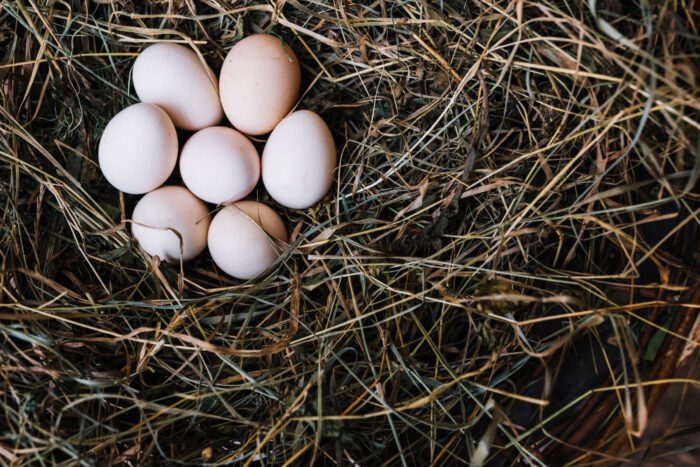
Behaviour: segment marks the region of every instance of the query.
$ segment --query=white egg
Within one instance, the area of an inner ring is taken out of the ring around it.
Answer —
[[[214,261],[224,272],[236,278],[248,280],[254,278],[269,270],[279,256],[280,251],[273,238],[283,242],[287,242],[287,232],[283,222],[279,215],[266,205],[255,201],[240,201],[219,211],[212,221],[208,236],[209,250]]]
[[[150,46],[140,53],[133,66],[133,80],[136,93],[142,102],[158,105],[168,113],[176,127],[193,131],[218,124],[223,119],[223,111],[218,94],[218,80],[213,72],[194,51],[187,47],[173,43],[158,43]]]
[[[264,148],[262,159],[262,179],[267,191],[277,202],[289,208],[300,209],[309,207],[323,198],[328,191],[333,181],[333,173],[336,167],[336,151],[333,139],[329,129],[321,117],[309,110],[300,110],[293,113],[283,119],[272,132]]]
[[[140,194],[148,192],[163,184],[171,174],[177,162],[178,144],[176,130],[167,114],[155,105],[139,103],[120,111],[107,125],[100,140],[98,151],[99,166],[107,181],[121,191],[130,194]]]
[[[183,261],[188,261],[196,257],[207,247],[207,235],[210,223],[209,213],[206,205],[185,188],[178,186],[164,186],[147,194],[140,199],[135,208],[132,217],[132,234],[142,249],[151,255],[156,256],[170,263],[178,263],[181,257]]]
[[[252,143],[247,137],[233,129],[224,127],[210,127],[195,133],[185,144],[181,154],[179,166],[184,183],[196,196],[205,201],[216,204],[240,200],[249,194],[254,188],[260,178],[260,160],[257,151]]]

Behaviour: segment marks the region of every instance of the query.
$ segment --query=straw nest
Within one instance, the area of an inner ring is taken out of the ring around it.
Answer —
[[[590,462],[635,454],[654,404],[667,385],[693,382],[677,372],[696,363],[698,293],[699,157],[698,19],[693,1],[376,0],[372,1],[71,1],[0,1],[0,231],[0,459],[11,464],[166,464],[235,463],[349,465],[429,465]],[[96,145],[110,116],[137,100],[129,79],[135,55],[151,42],[174,41],[193,47],[216,70],[235,41],[257,31],[284,37],[302,60],[302,106],[317,111],[330,124],[339,150],[339,167],[331,193],[311,210],[282,210],[293,240],[271,274],[246,284],[226,278],[206,255],[180,269],[146,256],[130,238],[127,221],[137,197],[122,196],[105,183],[96,164]]]

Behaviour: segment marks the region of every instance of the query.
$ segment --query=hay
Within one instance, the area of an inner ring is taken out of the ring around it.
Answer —
[[[653,402],[668,383],[685,384],[694,378],[672,379],[678,365],[696,362],[690,351],[698,344],[697,307],[700,148],[696,2],[666,0],[563,2],[547,0],[233,2],[180,0],[155,2],[6,0],[0,3],[0,165],[1,265],[0,288],[0,459],[14,464],[177,464],[218,463],[393,465],[592,462],[635,451]],[[146,257],[131,241],[126,223],[137,197],[121,196],[104,181],[96,164],[96,145],[109,118],[136,99],[129,80],[134,57],[149,43],[171,39],[194,47],[218,70],[227,50],[244,35],[263,31],[278,35],[291,44],[303,63],[302,106],[319,112],[330,125],[338,146],[340,165],[332,192],[319,205],[304,211],[281,210],[292,233],[292,243],[272,273],[244,284],[223,276],[206,254],[182,270]]]

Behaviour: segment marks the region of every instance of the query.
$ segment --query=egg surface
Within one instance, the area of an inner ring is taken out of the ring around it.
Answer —
[[[257,34],[242,39],[229,52],[221,69],[219,92],[224,112],[234,127],[244,133],[251,135],[260,135],[272,131],[275,126],[293,107],[298,96],[301,76],[299,62],[293,50],[278,38],[265,34]]]
[[[214,261],[221,270],[233,277],[246,280],[254,278],[266,272],[279,257],[279,248],[275,245],[273,238],[283,242],[287,242],[287,231],[281,218],[267,205],[254,201],[241,201],[224,208],[215,215],[210,227],[208,237],[209,250]]]
[[[333,173],[336,167],[336,151],[333,139],[329,129],[321,117],[309,110],[300,110],[289,115],[280,122],[269,137],[263,151],[262,162],[262,180],[269,194],[282,205],[294,209],[301,209],[309,207],[320,200],[328,192],[333,180]]]
[[[98,158],[101,171],[110,184],[123,192],[131,194],[140,194],[148,192],[163,184],[171,174],[177,162],[178,150],[178,142],[175,127],[166,113],[160,107],[150,104],[139,103],[126,108],[113,117],[104,130],[98,147]]]
[[[288,242],[288,235],[286,227],[281,217],[270,207],[266,204],[251,200],[245,200],[235,203],[235,206],[246,215],[257,223],[271,237],[285,243]]]
[[[260,178],[260,159],[256,149],[249,139],[234,129],[223,127],[210,127],[197,132],[186,142],[182,150],[179,164],[182,177],[185,184],[196,196],[205,201],[216,204],[241,200],[252,191]]]
[[[223,119],[223,111],[218,95],[218,81],[215,74],[199,57],[194,51],[187,47],[172,43],[158,43],[150,46],[140,53],[133,66],[133,81],[136,92],[140,100],[145,103],[155,104],[164,109],[178,128],[193,131],[218,124]]]
[[[141,198],[134,209],[132,217],[132,234],[143,250],[153,256],[157,256],[163,260],[175,264],[179,262],[181,257],[183,261],[188,261],[196,257],[207,247],[207,235],[210,223],[209,213],[206,205],[185,188],[180,186],[164,186],[147,194]]]

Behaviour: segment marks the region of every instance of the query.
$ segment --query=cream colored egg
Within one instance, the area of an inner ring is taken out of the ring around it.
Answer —
[[[143,196],[136,206],[132,216],[132,234],[142,249],[151,255],[156,256],[170,263],[179,263],[181,256],[183,261],[188,261],[196,257],[206,248],[208,231],[210,223],[209,213],[206,205],[185,188],[178,186],[164,186]]]
[[[271,237],[285,243],[288,241],[288,235],[286,227],[280,216],[270,207],[263,203],[251,200],[245,200],[235,203],[235,206],[241,211],[256,222]]]
[[[166,113],[155,105],[139,103],[120,111],[107,125],[100,140],[98,151],[99,166],[107,181],[121,191],[131,194],[140,194],[148,192],[163,184],[171,174],[177,162],[178,146],[177,134],[172,122]]]
[[[221,69],[219,90],[222,105],[229,120],[239,131],[251,135],[260,135],[272,131],[276,124],[292,109],[298,96],[300,81],[300,66],[297,58],[292,49],[278,38],[265,34],[256,34],[239,41],[229,52]]]
[[[273,238],[283,242],[287,242],[287,231],[281,218],[267,205],[254,201],[241,201],[219,211],[212,221],[208,236],[209,250],[214,261],[224,272],[238,279],[252,279],[266,272],[279,257],[279,247],[274,243]]]
[[[320,200],[328,191],[332,183],[334,171],[336,167],[336,151],[333,139],[329,129],[321,117],[309,110],[301,110],[293,113],[282,120],[271,134],[264,148],[262,159],[262,179],[268,193],[279,203],[289,208],[300,209],[309,207]]]
[[[260,177],[260,160],[257,151],[251,141],[238,131],[224,127],[211,127],[199,131],[192,136],[183,147],[180,159],[180,170],[184,183],[196,196],[205,201],[217,204],[240,200],[249,194],[254,188]]]
[[[194,51],[187,47],[172,43],[158,43],[150,46],[140,53],[133,66],[133,81],[136,92],[141,102],[159,105],[168,113],[176,127],[193,131],[218,124],[223,119],[223,112],[218,95],[218,80],[213,72]]]

